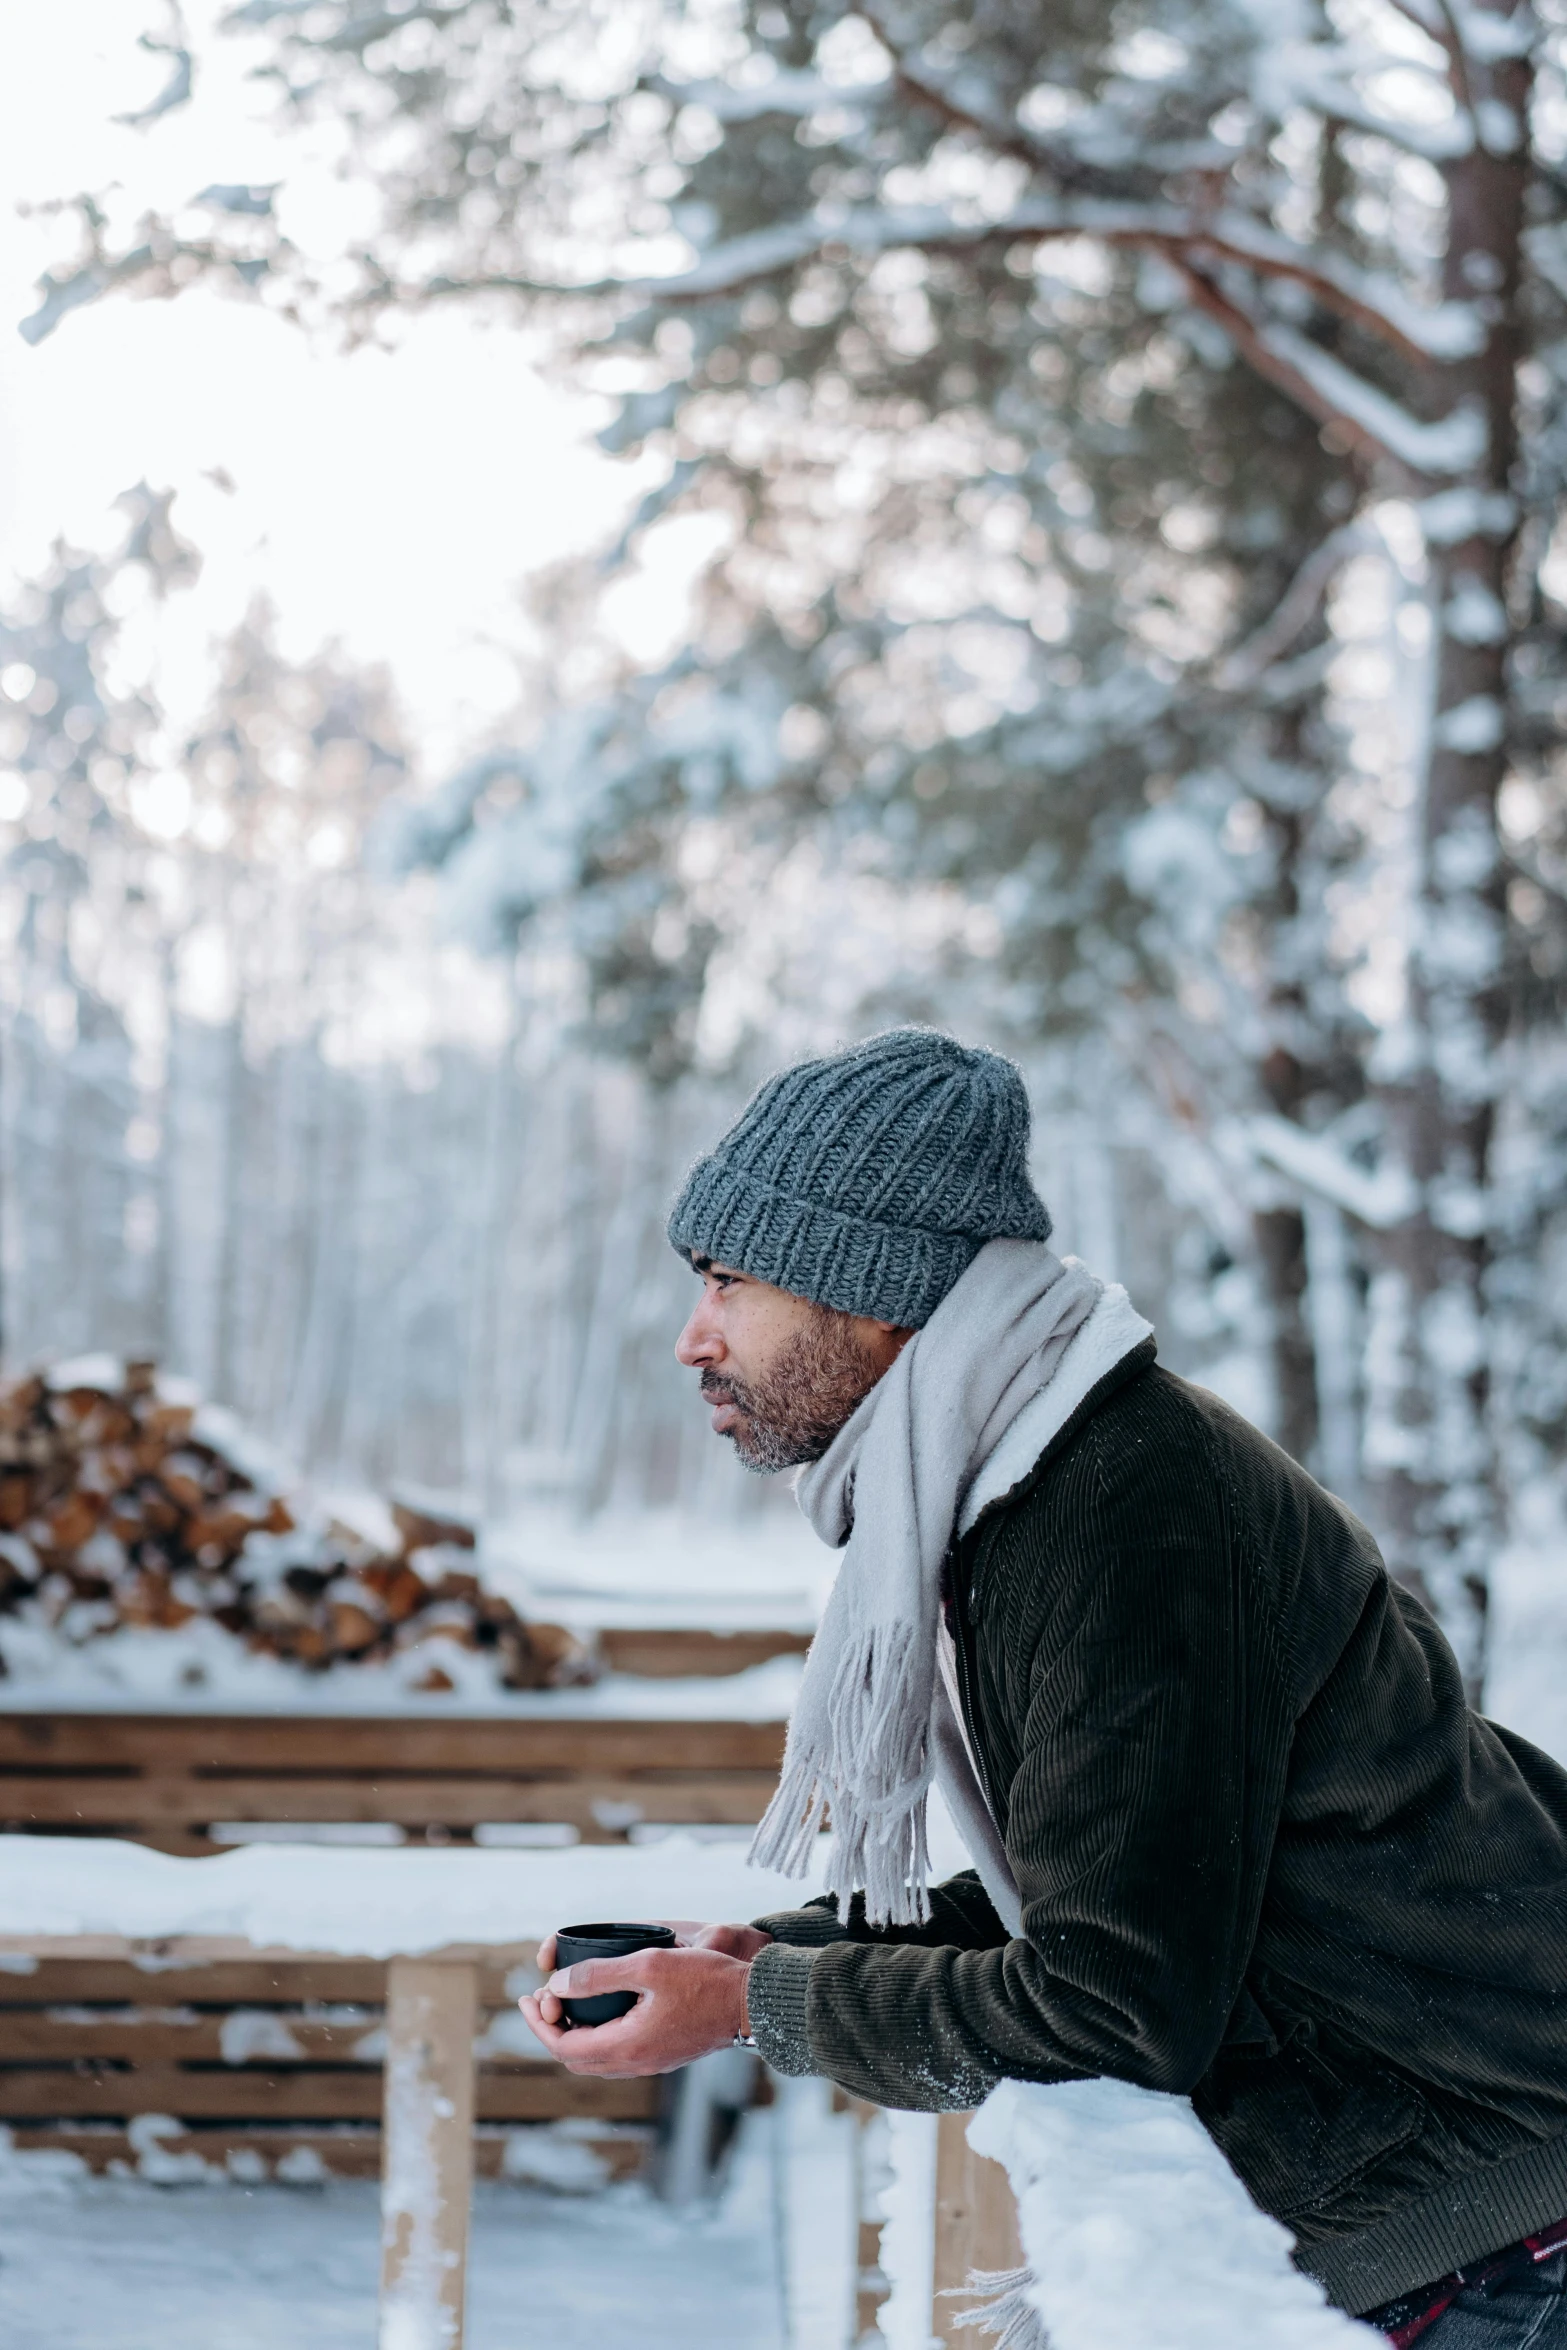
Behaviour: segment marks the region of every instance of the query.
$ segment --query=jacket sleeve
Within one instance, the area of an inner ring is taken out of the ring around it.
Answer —
[[[1024,1938],[978,1946],[851,1939],[764,1951],[753,1966],[750,2008],[759,2043],[781,2069],[824,2073],[855,2093],[890,2107],[949,2109],[976,2105],[1002,2077],[1044,2082],[1106,2073],[1161,2090],[1188,2091],[1208,2068],[1241,1989],[1281,1796],[1285,1741],[1276,1768],[1247,1776],[1251,1723],[1266,1665],[1249,1651],[1241,1576],[1222,1486],[1205,1443],[1108,1445],[1093,1425],[1045,1486],[998,1531],[977,1583],[989,1656],[1022,1659],[987,1676],[985,1702],[1004,1686],[1021,1718],[1020,1762],[1005,1801],[1007,1852],[1022,1895]]]
[[[777,1941],[802,1946],[817,1946],[836,1941],[931,1946],[987,1947],[1005,1942],[1007,1934],[975,1871],[968,1870],[930,1889],[930,1916],[924,1924],[876,1929],[865,1923],[863,1896],[855,1895],[847,1922],[840,1920],[835,1899],[828,1894],[817,1898],[800,1910],[769,1914],[750,1921]]]

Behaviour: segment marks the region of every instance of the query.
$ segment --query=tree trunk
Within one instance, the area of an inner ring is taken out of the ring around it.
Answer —
[[[1274,1439],[1301,1465],[1316,1467],[1319,1416],[1314,1335],[1307,1313],[1308,1278],[1304,1213],[1297,1206],[1259,1210],[1252,1222],[1271,1320],[1271,1352],[1275,1407]]]
[[[1477,149],[1447,167],[1448,237],[1444,291],[1449,300],[1485,303],[1490,331],[1482,353],[1441,370],[1439,414],[1466,400],[1483,410],[1489,434],[1486,456],[1465,483],[1469,505],[1434,515],[1428,531],[1436,629],[1435,716],[1417,818],[1417,879],[1409,958],[1407,1026],[1383,1086],[1389,1137],[1413,1183],[1414,1213],[1379,1240],[1368,1331],[1366,1460],[1373,1512],[1393,1573],[1432,1603],[1456,1647],[1471,1692],[1478,1694],[1484,1671],[1486,1594],[1500,1516],[1495,1446],[1489,1425],[1485,1313],[1488,1161],[1504,1018],[1502,884],[1497,828],[1506,686],[1505,592],[1516,530],[1503,519],[1516,456],[1515,377],[1520,351],[1517,291],[1526,181],[1527,65],[1509,60],[1487,70],[1472,61],[1454,73],[1460,97],[1501,99],[1520,123],[1519,151],[1502,157]]]

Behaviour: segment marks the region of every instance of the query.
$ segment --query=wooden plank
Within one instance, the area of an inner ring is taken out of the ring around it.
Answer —
[[[215,1842],[204,1827],[182,1828],[165,1824],[132,1828],[114,1828],[111,1832],[124,1840],[134,1840],[148,1848],[176,1857],[209,1858],[228,1848]],[[50,1834],[70,1834],[72,1830],[64,1824],[49,1829]],[[100,1830],[87,1826],[84,1833],[95,1836]],[[24,1828],[27,1823],[12,1823]]]
[[[117,1960],[147,1965],[149,1973],[227,1961],[257,1962],[288,1977],[294,1968],[314,1969],[338,1963],[344,1954],[295,1949],[284,1946],[257,1946],[239,1935],[178,1934],[161,1937],[133,1937],[106,1931],[71,1934],[0,1934],[0,1978],[31,1980],[31,1973],[15,1972],[17,1960],[72,1961]],[[451,1943],[426,1954],[447,1961],[470,1961],[504,1976],[517,1963],[532,1963],[539,1944],[532,1940],[513,1943]]]
[[[473,1968],[398,1958],[389,1967],[387,2011],[388,2049],[383,2117],[382,2254],[378,2339],[380,2350],[462,2350],[473,2166],[474,2084],[473,2048],[478,1986]]]
[[[345,2124],[321,2127],[218,2124],[173,2132],[158,2141],[165,2152],[177,2155],[195,2154],[217,2167],[239,2156],[241,2177],[259,2161],[268,2176],[296,2150],[308,2150],[335,2176],[378,2178],[381,2166],[381,2131],[377,2124]],[[14,2144],[21,2150],[71,2151],[98,2173],[117,2163],[134,2170],[138,2157],[126,2131],[114,2124],[90,2122],[20,2123],[13,2127]],[[636,2175],[647,2163],[654,2137],[650,2124],[605,2123],[603,2134],[574,2135],[574,2143],[589,2145],[615,2179]],[[510,2128],[480,2123],[474,2135],[475,2170],[480,2177],[503,2177]]]
[[[543,1772],[594,1773],[653,1770],[776,1770],[783,1754],[784,1723],[713,1720],[602,1719],[588,1715],[440,1721],[403,1717],[179,1716],[104,1714],[23,1715],[0,1712],[0,1772],[59,1770],[191,1772],[367,1772],[379,1778],[435,1772],[527,1776]]]
[[[182,2120],[372,2120],[380,2113],[382,2086],[379,2069],[369,2065],[322,2071],[229,2067],[199,2071],[162,2063],[96,2074],[31,2066],[0,2066],[0,2120],[122,2117],[144,2112],[169,2113]],[[481,2120],[522,2122],[578,2116],[637,2121],[654,2119],[659,2105],[657,2080],[612,2081],[568,2074],[557,2066],[519,2064],[512,2070],[485,2068],[478,2078],[478,2109]]]
[[[661,1823],[750,1824],[760,1818],[776,1786],[776,1775],[765,1772],[669,1777],[651,1773],[526,1781],[512,1779],[273,1777],[90,1778],[75,1776],[0,1780],[0,1816],[32,1827],[158,1825],[167,1822],[340,1822],[470,1826],[488,1822],[556,1822],[602,1826],[604,1812],[626,1812]]]
[[[730,1676],[781,1655],[802,1654],[810,1647],[811,1633],[786,1630],[749,1630],[726,1632],[692,1628],[621,1628],[604,1628],[597,1635],[600,1650],[610,1669],[647,1678]]]
[[[357,2021],[322,2022],[294,2008],[244,2006],[227,2014],[210,2010],[73,2010],[67,2014],[33,2009],[0,2009],[0,2066],[63,2063],[199,2064],[280,2068],[291,2064],[380,2065],[383,2017],[379,2007],[364,2007]],[[481,2055],[481,2064],[504,2071],[538,2065],[543,2059],[503,2051]],[[292,2053],[285,2053],[283,2034],[294,2043]],[[229,2053],[253,2047],[254,2054]],[[489,2019],[481,2007],[480,2027]]]
[[[30,1972],[0,1972],[0,2017],[14,2004],[67,2005],[103,2002],[125,2005],[169,2006],[191,2002],[224,2005],[286,2001],[378,2004],[384,1997],[386,1962],[364,1959],[322,1959],[307,1967],[260,1961],[145,1968],[126,1960],[53,1958],[40,1961]]]
[[[235,2028],[229,2015],[191,2011],[183,2019],[158,2010],[98,2015],[84,2009],[68,2021],[42,2010],[0,2010],[0,2067],[50,2063],[129,2063],[139,2066],[198,2063],[276,2069],[291,2062],[336,2065],[380,2063],[381,2011],[367,2008],[358,2022],[324,2024],[285,2008],[243,2008],[237,2012],[248,2021]],[[274,2044],[245,2057],[227,2055],[225,2047],[255,2046],[265,2036]],[[292,2055],[286,2055],[280,2040],[283,2033],[294,2043]],[[358,2049],[375,2035],[371,2054],[359,2055]]]
[[[970,2345],[974,2331],[958,2323],[963,2303],[943,2298],[946,2290],[962,2291],[972,2271],[1006,2272],[1023,2264],[1015,2199],[1004,2167],[977,2154],[967,2143],[968,2112],[952,2112],[939,2116],[937,2144],[933,2334],[940,2344]]]
[[[13,2007],[71,2006],[96,2003],[152,2007],[322,2003],[379,2006],[385,1998],[386,1961],[326,1956],[306,1961],[263,1960],[141,1966],[124,1959],[47,1958],[26,1971],[0,1970],[0,2024]],[[513,2005],[509,1977],[532,1978],[536,1944],[524,1944],[504,1963],[481,1966],[481,2007],[489,2011]]]

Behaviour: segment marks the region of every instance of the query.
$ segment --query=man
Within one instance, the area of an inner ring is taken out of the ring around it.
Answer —
[[[776,1077],[686,1181],[668,1228],[703,1289],[676,1349],[741,1458],[762,1471],[795,1466],[807,1516],[846,1553],[803,1679],[778,1794],[757,1836],[756,1858],[801,1872],[831,1811],[834,1895],[751,1925],[686,1930],[684,1947],[570,1971],[524,2005],[540,2037],[574,2070],[612,2075],[660,2071],[745,2033],[782,2073],[819,2072],[888,2107],[964,2109],[1006,2076],[1040,2083],[1105,2074],[1186,2095],[1255,2198],[1295,2232],[1299,2261],[1343,2307],[1428,2350],[1567,2350],[1567,1775],[1520,1739],[1467,1711],[1452,1651],[1419,1603],[1391,1585],[1370,1535],[1334,1498],[1220,1401],[1165,1371],[1127,1299],[1047,1249],[1050,1220],[1027,1175],[1028,1102],[1012,1065],[935,1033],[904,1030]],[[977,1867],[926,1893],[923,1801],[935,1772]],[[561,2031],[558,1993],[617,1987],[643,1994],[630,2016],[592,2032]]]

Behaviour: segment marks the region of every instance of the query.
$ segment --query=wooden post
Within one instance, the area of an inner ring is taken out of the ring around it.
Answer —
[[[971,2270],[1005,2271],[1017,2268],[1023,2261],[1014,2195],[1003,2166],[973,2152],[966,2135],[971,2113],[953,2112],[939,2116],[937,2143],[933,2333],[940,2343],[973,2343],[972,2331],[956,2332],[953,2322],[963,2304],[941,2298],[944,2290],[963,2287]]]
[[[880,2197],[891,2176],[885,2153],[886,2119],[881,2109],[860,2099],[844,2096],[843,2102],[855,2125],[853,2188],[857,2220],[853,2343],[858,2347],[879,2341],[878,2318],[890,2290],[881,2265],[882,2220],[879,2214]],[[842,2092],[835,2092],[835,2105]]]
[[[473,2165],[474,2045],[477,2016],[478,1968],[472,1963],[395,1959],[388,1966],[384,2082],[381,2285],[378,2350],[462,2350],[466,2260]]]

